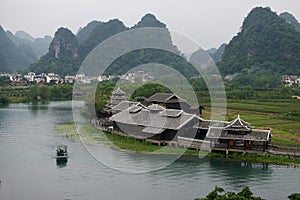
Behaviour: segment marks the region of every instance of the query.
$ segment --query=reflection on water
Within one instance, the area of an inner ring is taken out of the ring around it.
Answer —
[[[31,102],[33,103],[29,103],[27,104],[29,109],[33,109],[37,110],[38,109],[42,110],[44,109],[48,109],[48,108],[50,104],[49,102]]]
[[[189,200],[204,196],[216,186],[220,186],[227,190],[240,191],[246,184],[255,194],[268,199],[285,199],[290,193],[299,192],[300,168],[288,168],[284,166],[270,165],[237,161],[227,161],[206,158],[200,159],[194,156],[184,156],[163,169],[148,173],[134,174],[120,172],[105,166],[93,158],[86,150],[81,143],[76,143],[58,135],[54,131],[55,125],[72,121],[72,112],[70,102],[52,102],[48,104],[29,105],[25,104],[15,104],[0,109],[0,179],[6,181],[0,185],[0,200],[9,199],[13,200],[26,199],[34,200],[41,199],[73,199],[84,200],[103,199],[122,199],[126,200],[139,199]],[[132,163],[142,162],[138,169],[146,169],[150,166],[159,164],[161,160],[173,158],[167,155],[151,155],[135,154],[122,151],[117,151],[107,146],[91,145],[87,147],[108,160],[113,156],[115,161],[122,157],[119,162],[115,163],[116,167],[132,169]],[[55,147],[60,143],[67,144],[70,156],[66,163],[56,162],[55,155]]]
[[[216,159],[211,159],[210,162],[210,169],[211,167],[210,173],[213,178],[220,178],[224,181],[226,185],[230,186],[230,188],[235,189],[246,186],[250,186],[249,183],[253,183],[257,182],[262,183],[267,182],[271,179],[273,174],[273,170],[271,169],[267,169],[265,164],[259,163],[253,163],[238,161],[227,161],[226,164],[225,164]]]
[[[67,165],[68,159],[56,159],[56,165],[60,168],[68,166]]]

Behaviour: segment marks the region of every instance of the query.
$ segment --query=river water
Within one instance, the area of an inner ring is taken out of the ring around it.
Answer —
[[[48,104],[41,105],[19,104],[12,104],[7,107],[0,107],[0,200],[23,200],[58,200],[62,199],[95,200],[113,200],[117,199],[130,200],[142,199],[147,200],[192,200],[197,197],[203,197],[217,185],[227,190],[238,191],[246,185],[258,196],[269,199],[286,199],[289,194],[300,191],[300,168],[272,165],[264,165],[260,163],[247,163],[236,161],[222,161],[214,159],[200,159],[194,156],[185,156],[168,166],[162,169],[146,173],[133,174],[112,169],[102,164],[93,157],[81,143],[71,141],[55,133],[54,127],[59,124],[72,121],[72,109],[71,102],[52,102]],[[57,165],[54,157],[57,144],[67,144],[70,157],[66,165]],[[96,149],[104,155],[111,156],[115,150],[107,146],[94,145],[90,147]],[[168,159],[166,155],[139,155],[145,159],[156,162],[160,159]],[[131,153],[123,152],[117,156],[131,157]],[[131,165],[123,160],[122,165]]]

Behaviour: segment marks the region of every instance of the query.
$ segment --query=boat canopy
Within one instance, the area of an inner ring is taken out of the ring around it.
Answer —
[[[67,146],[65,145],[57,145],[56,149],[58,150],[59,149],[67,150]]]

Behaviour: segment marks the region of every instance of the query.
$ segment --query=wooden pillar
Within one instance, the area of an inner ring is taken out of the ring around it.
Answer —
[[[228,159],[229,150],[227,148],[226,153],[226,159]]]
[[[264,140],[263,145],[263,152],[265,152],[266,146],[266,142]]]
[[[227,150],[229,149],[229,140],[227,140]],[[229,151],[225,151],[227,152]],[[227,155],[227,154],[226,153],[226,155]]]

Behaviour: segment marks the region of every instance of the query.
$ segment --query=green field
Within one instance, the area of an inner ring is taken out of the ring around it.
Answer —
[[[272,143],[277,144],[289,146],[300,146],[300,100],[284,100],[280,101],[278,100],[268,101],[246,100],[240,100],[236,101],[230,100],[227,103],[227,109],[226,120],[232,120],[236,118],[238,113],[240,114],[241,118],[250,123],[256,128],[266,129],[270,128],[272,131]],[[204,104],[205,109],[203,114],[203,118],[208,119],[211,113],[209,104]]]

